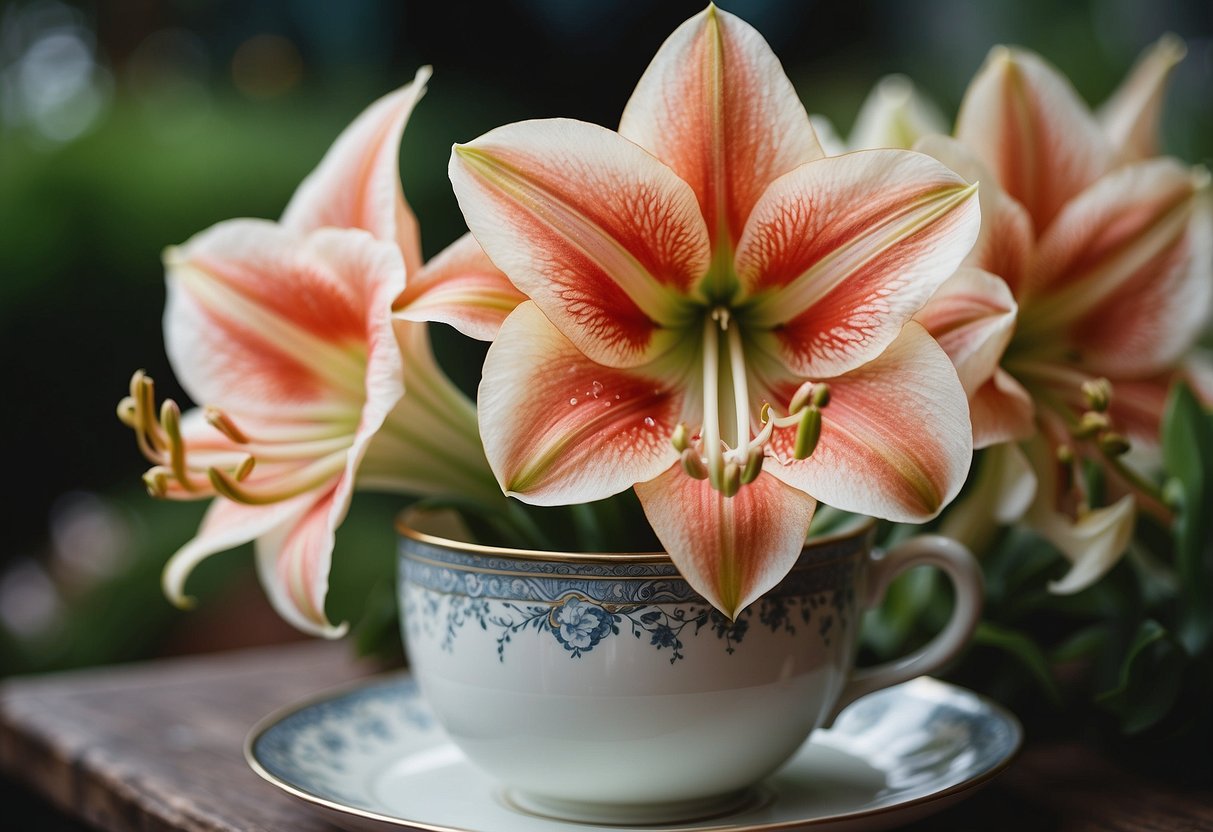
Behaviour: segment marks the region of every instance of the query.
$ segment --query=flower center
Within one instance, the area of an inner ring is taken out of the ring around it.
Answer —
[[[793,455],[798,459],[806,459],[815,449],[821,430],[821,412],[829,400],[829,387],[824,384],[805,382],[792,397],[785,416],[773,414],[770,402],[764,402],[758,416],[759,429],[753,432],[747,366],[741,328],[728,307],[715,306],[704,316],[702,354],[703,423],[698,434],[692,435],[686,424],[679,424],[670,440],[680,454],[684,472],[696,479],[707,479],[712,487],[728,498],[737,494],[742,486],[754,481],[760,474],[774,429],[796,429]],[[732,443],[722,435],[722,404],[726,413],[731,404],[734,413]],[[721,379],[727,371],[728,382],[722,394]]]

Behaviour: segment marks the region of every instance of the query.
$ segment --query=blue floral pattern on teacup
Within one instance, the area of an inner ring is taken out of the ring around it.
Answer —
[[[618,631],[619,616],[611,613],[599,605],[593,604],[578,596],[570,596],[561,604],[553,608],[550,614],[552,631],[558,641],[568,650],[578,655],[583,651],[591,649],[604,637]]]

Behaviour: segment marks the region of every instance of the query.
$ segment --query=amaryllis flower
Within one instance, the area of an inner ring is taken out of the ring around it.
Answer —
[[[1034,438],[1030,464],[1013,448],[1004,449],[982,465],[975,489],[986,503],[1011,492],[1013,507],[1000,506],[1000,520],[1028,510],[1028,519],[1074,561],[1073,571],[1053,589],[1076,592],[1098,578],[1120,556],[1132,530],[1134,499],[1150,501],[1152,489],[1121,459],[1132,443],[1156,444],[1167,387],[1207,320],[1213,289],[1213,230],[1210,226],[1208,172],[1152,155],[1163,82],[1183,50],[1168,37],[1150,51],[1098,121],[1061,75],[1033,53],[996,48],[966,93],[953,139],[926,138],[917,145],[981,186],[982,234],[967,262],[918,316],[952,357],[970,397],[976,447]],[[1095,460],[1110,473],[1113,501],[1101,507],[1085,489],[1084,460]],[[1019,483],[1024,478],[1041,480],[1035,502],[1022,499],[1033,490]],[[978,503],[965,503],[955,513],[982,513]]]
[[[925,154],[879,150],[826,159],[796,94],[762,37],[740,19],[711,7],[674,31],[641,79],[615,132],[584,122],[554,119],[508,124],[454,150],[449,173],[469,226],[489,257],[529,299],[509,315],[488,352],[479,397],[481,432],[490,463],[505,491],[535,505],[596,501],[634,485],[656,534],[691,584],[727,615],[735,614],[785,575],[802,547],[817,499],[840,508],[901,520],[928,519],[956,494],[972,453],[964,393],[945,354],[911,317],[969,251],[979,223],[975,188]]]
[[[421,267],[416,224],[404,200],[397,171],[400,137],[409,113],[423,91],[428,70],[421,71],[413,83],[377,101],[346,129],[316,170],[299,188],[280,223],[248,219],[225,221],[165,253],[169,299],[164,324],[169,358],[185,391],[204,406],[183,415],[172,400],[156,409],[151,380],[139,372],[119,410],[154,466],[144,478],[154,496],[178,499],[214,498],[197,536],[172,557],[163,575],[166,593],[184,604],[184,583],[193,566],[209,555],[255,539],[259,575],[275,608],[290,624],[309,632],[336,637],[344,628],[331,626],[323,610],[335,530],[344,518],[355,484],[419,494],[443,494],[501,500],[480,449],[472,406],[443,375],[432,357],[424,325],[392,318],[409,274]]]

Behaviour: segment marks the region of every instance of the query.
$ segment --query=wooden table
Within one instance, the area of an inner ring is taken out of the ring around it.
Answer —
[[[247,730],[266,713],[316,691],[374,672],[374,667],[353,660],[346,644],[311,643],[11,680],[0,686],[0,766],[5,828],[73,832],[87,828],[81,822],[112,832],[179,830],[293,832],[330,832],[333,828],[251,772],[242,758],[241,746]],[[1213,794],[1180,789],[1130,776],[1079,745],[1029,745],[1008,771],[971,799],[907,829],[925,830],[1113,830],[1117,832],[1213,830]],[[34,814],[17,828],[7,824],[20,811]]]

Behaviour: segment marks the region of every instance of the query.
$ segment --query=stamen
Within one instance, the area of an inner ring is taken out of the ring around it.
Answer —
[[[718,364],[718,334],[719,308],[712,313],[709,320],[705,321],[703,348],[704,374],[704,418],[702,434],[702,444],[706,456],[708,473],[712,486],[718,490],[722,490],[724,461],[721,446],[719,415]]]
[[[255,488],[243,484],[230,474],[216,467],[208,469],[208,477],[216,492],[233,501],[253,505],[264,505],[278,502],[317,488],[343,468],[346,461],[346,453],[338,452],[317,460],[273,481],[273,489],[264,488],[265,484]]]
[[[690,446],[690,431],[685,423],[679,423],[676,427],[671,437],[671,441],[674,448],[681,453],[687,451]]]
[[[1124,435],[1109,431],[1101,435],[1098,440],[1098,445],[1102,452],[1110,456],[1115,457],[1123,456],[1131,449],[1131,445],[1128,439]]]
[[[1081,390],[1085,403],[1090,410],[1101,413],[1106,411],[1110,404],[1112,393],[1112,386],[1109,379],[1101,378],[1084,381],[1081,386]]]
[[[1110,421],[1105,413],[1094,411],[1086,411],[1080,418],[1073,432],[1076,438],[1089,439],[1109,429]]]
[[[747,374],[739,326],[726,329],[732,374],[734,403],[736,418],[734,447],[739,450],[748,444],[750,437],[750,408],[748,389]],[[721,324],[722,328],[727,326],[727,316]]]
[[[230,419],[227,415],[215,407],[207,406],[204,410],[204,417],[209,424],[228,438],[239,444],[247,444],[249,439]]]
[[[185,448],[180,429],[180,410],[177,404],[171,399],[166,399],[163,403],[161,409],[161,422],[169,441],[170,466],[177,480],[188,490],[192,491],[197,490],[192,483],[190,476],[186,468]]]
[[[820,437],[822,423],[821,410],[817,407],[812,405],[801,411],[795,439],[793,454],[796,459],[802,460],[807,458],[814,452]]]
[[[683,469],[688,475],[697,480],[708,479],[708,471],[703,461],[695,450],[689,447],[683,450],[680,458]]]
[[[723,480],[723,486],[720,490],[725,497],[734,497],[739,491],[742,484],[742,469],[740,465],[735,462],[726,463]]]
[[[750,449],[746,464],[741,473],[741,484],[745,485],[754,481],[761,473],[765,457],[765,451],[763,446],[759,445]]]

